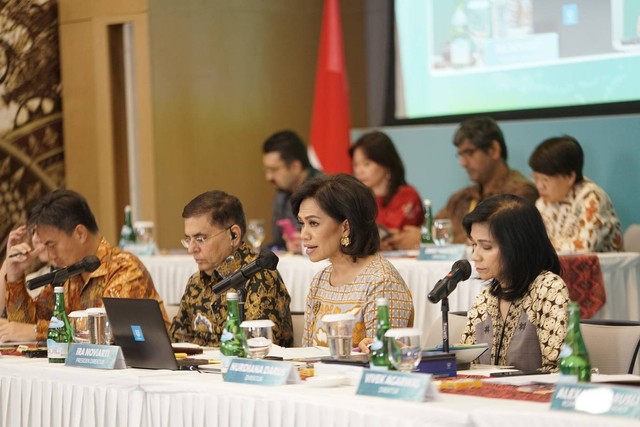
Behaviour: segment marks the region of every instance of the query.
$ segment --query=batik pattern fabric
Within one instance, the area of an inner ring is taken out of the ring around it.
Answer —
[[[211,276],[202,271],[193,274],[188,281],[177,314],[170,327],[170,335],[173,342],[189,342],[204,346],[218,346],[227,315],[226,291],[217,294],[213,292],[213,286],[258,258],[247,243],[243,242],[233,255],[216,268]],[[290,347],[293,343],[293,334],[290,307],[290,296],[277,270],[260,269],[247,281],[246,294],[243,298],[244,304],[244,319],[249,320],[269,319],[274,322],[273,333],[273,343],[285,347]]]
[[[492,196],[502,194],[511,194],[519,196],[534,204],[539,196],[535,185],[524,177],[519,171],[513,170],[508,170],[508,172],[498,179],[496,185],[490,188],[484,188],[479,185],[475,185],[467,187],[453,194],[448,200],[446,206],[437,213],[435,218],[440,219],[447,218],[451,220],[454,234],[453,243],[467,243],[468,238],[462,224],[463,217],[474,209],[480,201]]]
[[[401,230],[405,226],[409,225],[414,226],[421,226],[424,220],[424,206],[419,194],[415,188],[409,185],[405,185],[400,187],[386,206],[382,205],[384,197],[378,196],[376,200],[378,208],[377,223],[384,226],[389,229]]]
[[[141,298],[154,299],[159,302],[165,325],[169,327],[169,321],[162,301],[144,264],[134,255],[111,245],[102,237],[96,255],[100,260],[100,266],[94,271],[90,273],[86,282],[80,274],[72,277],[63,283],[65,306],[67,313],[78,310],[103,306],[102,297],[119,298]],[[18,281],[7,283],[6,303],[7,318],[12,321],[37,324],[37,339],[42,340],[46,337],[49,323],[53,310],[55,299],[53,286],[47,285],[36,298],[31,298],[25,287],[25,278]]]
[[[376,254],[374,258],[351,283],[333,287],[330,282],[333,266],[329,265],[317,274],[312,281],[306,302],[305,315],[305,328],[302,340],[302,346],[328,346],[328,338],[326,329],[321,320],[323,316],[329,314],[348,313],[353,314],[356,320],[353,335],[353,344],[357,345],[363,338],[374,336],[377,310],[376,299],[383,297],[387,298],[389,305],[390,324],[392,328],[413,326],[414,309],[410,290],[394,266],[380,255]]]
[[[536,206],[542,215],[550,240],[558,252],[616,252],[623,251],[623,239],[621,225],[610,198],[603,189],[589,179],[585,178],[581,182],[574,185],[565,199],[560,202],[546,202],[541,198],[537,200]]]
[[[467,314],[468,322],[460,342],[466,344],[487,343],[490,349],[478,358],[480,363],[515,367],[522,370],[540,369],[549,372],[557,371],[560,352],[566,334],[567,322],[567,306],[569,302],[569,293],[565,283],[561,277],[545,270],[532,282],[527,293],[521,298],[512,302],[505,319],[500,312],[500,300],[489,293],[489,287],[485,288],[477,297],[475,302]]]

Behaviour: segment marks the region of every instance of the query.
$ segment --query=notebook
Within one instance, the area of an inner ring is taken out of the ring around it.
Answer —
[[[121,347],[126,364],[131,367],[153,369],[166,369],[171,370],[194,369],[199,365],[207,364],[208,360],[196,359],[176,359],[162,316],[158,301],[151,299],[103,298],[103,302],[107,313],[116,345]]]

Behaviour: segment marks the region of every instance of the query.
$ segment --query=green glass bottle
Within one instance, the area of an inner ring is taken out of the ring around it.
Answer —
[[[227,304],[227,317],[220,339],[220,350],[222,357],[223,370],[229,367],[231,357],[245,357],[244,343],[245,339],[243,332],[240,326],[238,294],[234,292],[230,292],[226,294]]]
[[[73,335],[72,329],[69,322],[65,308],[64,299],[63,287],[59,286],[54,288],[55,298],[55,303],[53,313],[49,325],[47,340],[47,355],[49,363],[65,363]]]
[[[387,338],[385,338],[385,333],[390,327],[388,300],[383,297],[376,300],[377,309],[376,326],[376,330],[373,342],[370,347],[370,367],[373,369],[387,369],[390,365],[388,357]]]
[[[435,243],[432,235],[433,219],[431,204],[431,201],[428,199],[424,199],[424,206],[425,212],[424,221],[421,230],[421,245],[431,244]]]
[[[580,309],[579,304],[575,302],[571,302],[568,307],[569,321],[567,329],[567,333],[560,355],[559,365],[560,375],[559,382],[569,383],[584,382],[590,382],[591,378],[591,365],[585,344],[580,329]]]
[[[120,239],[119,244],[120,248],[124,248],[126,245],[136,243],[136,237],[135,232],[133,228],[132,221],[132,210],[130,205],[126,205],[124,212],[124,222],[120,234]]]

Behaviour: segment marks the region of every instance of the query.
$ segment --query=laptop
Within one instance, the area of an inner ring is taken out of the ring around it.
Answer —
[[[164,323],[158,301],[152,299],[102,298],[107,313],[116,345],[121,347],[126,364],[131,367],[153,369],[184,370],[196,370],[198,365],[208,364],[208,360],[198,359],[176,359],[172,345]]]

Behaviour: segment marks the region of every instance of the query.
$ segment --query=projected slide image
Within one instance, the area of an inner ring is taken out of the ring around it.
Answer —
[[[538,110],[550,108],[609,104],[640,100],[640,80],[637,76],[640,68],[640,0],[398,0],[394,3],[396,30],[396,119],[441,117],[490,112]]]

